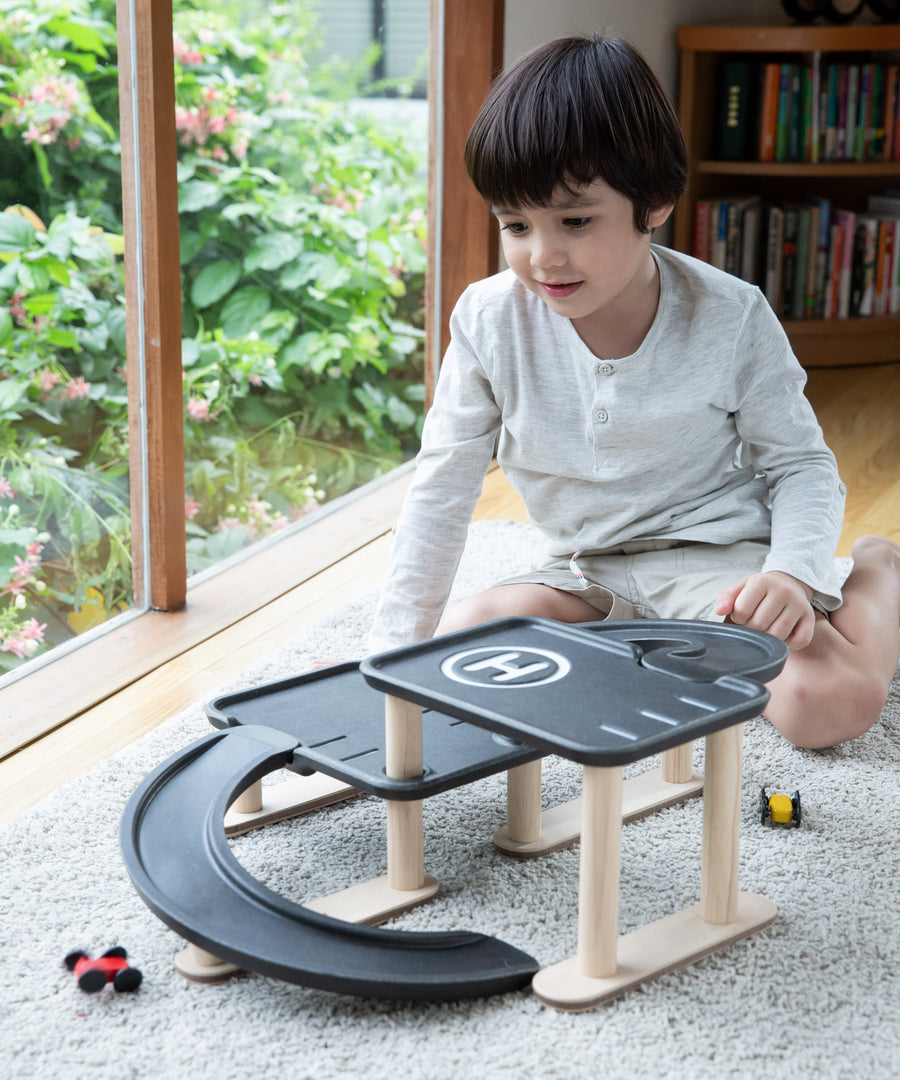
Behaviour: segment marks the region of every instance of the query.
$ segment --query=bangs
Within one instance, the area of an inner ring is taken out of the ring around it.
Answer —
[[[568,189],[573,194],[599,177],[606,179],[605,159],[615,142],[604,111],[596,108],[592,97],[584,98],[576,85],[559,85],[554,73],[545,66],[531,83],[505,94],[500,87],[472,129],[466,149],[466,166],[473,183],[485,199],[493,205],[515,207],[547,205],[558,188]]]
[[[600,178],[634,203],[636,228],[646,232],[649,215],[657,208],[676,202],[687,184],[686,150],[676,113],[643,57],[625,41],[599,34],[558,39],[527,54],[497,79],[470,132],[465,149],[465,167],[476,188],[489,204],[511,208],[548,205],[559,189],[572,194]]]

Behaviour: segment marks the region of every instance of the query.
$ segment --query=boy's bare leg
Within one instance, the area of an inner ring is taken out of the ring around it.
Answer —
[[[805,649],[792,652],[781,674],[768,685],[772,696],[764,715],[795,745],[807,748],[820,748],[835,745],[863,734],[879,719],[900,655],[900,546],[882,537],[866,536],[852,544],[854,567],[843,588],[843,604],[828,619],[818,613],[813,640]]]
[[[505,617],[520,616],[542,617],[568,623],[574,623],[600,620],[604,617],[601,612],[578,595],[538,583],[515,583],[496,586],[461,600],[446,612],[439,623],[436,633],[443,634],[477,625],[481,623]]]

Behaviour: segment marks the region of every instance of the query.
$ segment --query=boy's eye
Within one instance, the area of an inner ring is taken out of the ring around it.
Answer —
[[[564,219],[564,224],[569,228],[576,229],[580,229],[584,228],[590,224],[592,220],[590,217],[575,217]]]
[[[527,227],[523,222],[511,222],[509,223],[501,224],[501,231],[508,231],[515,235],[518,235],[525,231]]]

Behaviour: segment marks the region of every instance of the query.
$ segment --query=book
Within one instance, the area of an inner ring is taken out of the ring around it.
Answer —
[[[882,158],[886,161],[896,160],[896,120],[898,104],[898,81],[900,81],[900,65],[894,64],[888,66],[886,74],[886,80],[884,114],[884,128],[885,132]]]
[[[822,159],[826,162],[832,162],[836,160],[838,140],[839,90],[840,65],[832,63],[828,65],[824,91],[825,99],[824,130],[824,151]]]
[[[814,76],[815,67],[812,63],[803,66],[801,76],[800,159],[808,163],[815,160],[813,156],[813,147],[817,129],[815,121],[814,93],[816,84]]]
[[[713,202],[710,212],[710,237],[708,262],[719,269],[725,270],[725,262],[728,226],[728,202],[724,200]]]
[[[837,209],[834,214],[835,222],[841,233],[841,257],[838,281],[838,291],[836,317],[840,319],[849,318],[851,282],[856,214],[852,211],[844,209]]]
[[[874,295],[875,263],[877,243],[878,218],[869,214],[859,214],[857,219],[854,237],[853,268],[851,287],[850,316],[867,316],[872,314]]]
[[[777,314],[781,311],[783,242],[784,238],[784,217],[782,208],[776,205],[767,206],[766,222],[766,249],[763,291],[770,305]]]
[[[742,228],[741,263],[739,276],[744,280],[752,284],[759,284],[759,267],[760,232],[762,216],[762,201],[758,199],[744,209]]]
[[[783,233],[780,308],[776,309],[782,318],[789,318],[792,314],[797,277],[798,241],[798,207],[791,203],[783,205]]]
[[[859,93],[860,69],[858,64],[850,64],[848,68],[845,151],[844,160],[850,161],[854,160],[857,134],[858,129]]]
[[[806,297],[809,256],[811,213],[808,205],[800,203],[797,207],[797,252],[794,291],[790,317],[794,319],[804,319],[806,315]]]
[[[867,161],[871,142],[872,124],[872,83],[875,64],[866,63],[861,66],[860,78],[859,105],[857,119],[857,130],[854,160],[861,163]]]
[[[893,315],[900,314],[900,217],[888,218],[893,235],[892,258],[890,276],[888,314]]]
[[[821,213],[819,204],[811,199],[808,204],[810,221],[809,232],[807,270],[806,275],[805,318],[815,318],[817,272],[819,240],[819,229]]]
[[[783,62],[780,66],[779,75],[779,88],[776,118],[775,141],[775,162],[784,162],[790,159],[790,135],[792,122],[793,108],[794,74],[797,65]]]
[[[887,315],[889,311],[891,282],[891,267],[893,252],[893,231],[889,225],[889,219],[881,218],[878,222],[872,315]]]
[[[709,200],[698,200],[695,205],[694,229],[692,255],[703,261],[708,261],[710,248],[710,212],[711,204]]]
[[[751,152],[754,66],[749,60],[725,60],[719,69],[717,116],[714,149],[714,156],[720,160],[746,160],[751,156]]]
[[[763,65],[763,79],[759,131],[759,160],[763,162],[771,162],[775,160],[775,145],[781,72],[781,65],[774,62]]]

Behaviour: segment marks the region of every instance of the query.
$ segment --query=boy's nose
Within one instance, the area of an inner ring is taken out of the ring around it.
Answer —
[[[531,250],[531,265],[536,269],[547,269],[564,265],[567,260],[564,248],[559,244],[554,242],[552,238],[534,238]]]

